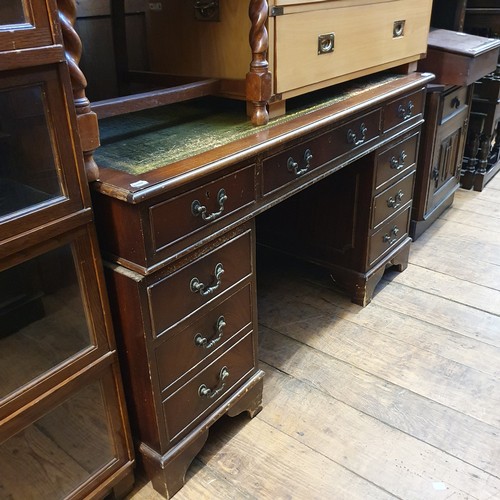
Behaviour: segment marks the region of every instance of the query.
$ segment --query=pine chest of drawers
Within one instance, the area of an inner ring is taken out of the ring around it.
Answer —
[[[206,3],[217,4],[216,15],[210,18],[210,9],[205,10],[207,17],[197,16],[192,4],[183,0],[173,0],[160,11],[151,11],[148,16],[152,70],[182,76],[213,78],[221,79],[221,95],[250,100],[248,87],[270,85],[268,99],[273,113],[283,114],[285,100],[307,92],[380,71],[414,62],[422,58],[426,52],[432,0],[276,0],[251,2],[249,18],[248,3],[223,0]],[[268,70],[272,78],[267,82],[244,82],[251,64],[261,71]],[[262,58],[257,63],[255,54],[261,54]],[[173,46],[176,50],[164,50]]]

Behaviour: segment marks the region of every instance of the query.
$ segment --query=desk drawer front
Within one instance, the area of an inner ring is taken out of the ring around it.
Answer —
[[[397,126],[407,122],[412,122],[414,119],[422,117],[425,103],[425,90],[423,89],[408,95],[404,96],[389,103],[384,107],[383,120],[383,130],[386,131],[390,130]]]
[[[154,252],[158,252],[182,238],[213,224],[217,221],[245,206],[255,201],[255,166],[251,165],[232,174],[224,177],[169,200],[152,206],[149,210],[149,216],[151,228],[152,248]]]
[[[411,200],[412,196],[415,175],[415,171],[412,171],[411,173],[386,190],[375,197],[374,203],[372,229],[377,227],[390,217]]]
[[[212,409],[221,403],[225,396],[231,393],[233,389],[246,379],[255,368],[256,364],[254,349],[253,332],[250,332],[223,355],[213,362],[163,402],[163,410],[168,432],[169,440],[173,442],[179,438],[192,427]]]
[[[248,231],[224,244],[213,251],[194,261],[173,274],[148,287],[149,306],[153,336],[161,335],[165,331],[219,296],[239,281],[252,274],[253,244],[252,232]]]
[[[219,354],[235,341],[252,322],[253,305],[251,284],[247,284],[246,286],[212,309],[194,323],[181,331],[174,334],[161,344],[156,351],[156,360],[160,383],[162,391],[166,390],[180,377],[194,369],[198,364]]]
[[[395,247],[407,234],[411,207],[409,207],[403,212],[394,218],[391,219],[381,227],[382,228],[370,237],[369,250],[369,265],[371,265],[378,259]]]
[[[357,118],[327,133],[298,145],[263,161],[263,193],[267,194],[305,175],[312,170],[346,154],[352,151],[356,151],[380,136],[380,110],[376,110]]]
[[[456,89],[445,96],[443,100],[443,108],[442,112],[441,123],[445,122],[449,118],[454,115],[463,111],[467,106],[467,97],[468,87],[461,87]]]
[[[414,167],[416,160],[419,133],[408,138],[391,146],[387,149],[378,154],[376,161],[376,173],[375,188],[378,190],[384,187],[401,175]]]

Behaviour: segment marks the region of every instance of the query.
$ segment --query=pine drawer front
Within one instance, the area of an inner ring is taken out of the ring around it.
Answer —
[[[386,254],[407,236],[411,207],[408,207],[407,209],[395,217],[390,219],[376,232],[370,237],[368,263],[371,267],[378,259]]]
[[[387,219],[400,210],[411,201],[415,176],[415,169],[412,172],[378,195],[374,198],[373,209],[373,214],[372,229],[375,229]]]
[[[361,116],[349,122],[326,133],[288,149],[274,156],[267,158],[263,161],[263,178],[262,183],[264,196],[286,185],[313,170],[335,159],[339,159],[345,154],[371,144],[380,134],[380,110],[378,109]]]
[[[414,170],[415,166],[419,134],[417,133],[410,137],[390,146],[378,154],[376,160],[376,164],[375,189],[378,191],[387,187],[399,177],[409,172],[410,168]]]
[[[252,326],[253,308],[252,291],[252,284],[248,284],[211,309],[189,326],[170,335],[155,351],[157,369],[162,392],[170,390],[173,384],[178,385],[180,376],[189,378],[200,363],[204,363],[226,350]]]
[[[168,397],[163,403],[163,409],[169,441],[173,443],[179,439],[196,425],[213,409],[221,404],[226,396],[231,394],[235,388],[251,375],[256,366],[254,347],[253,332],[249,332],[230,349],[195,376],[179,389]]]
[[[255,201],[255,166],[251,165],[247,167],[169,200],[153,205],[149,210],[149,217],[151,229],[151,247],[155,253],[160,252],[181,239],[214,224],[220,220]]]
[[[443,100],[443,105],[442,114],[440,122],[442,124],[455,115],[465,111],[468,106],[467,101],[467,97],[468,87],[459,87],[445,96]]]
[[[321,82],[337,79],[347,80],[349,75],[358,76],[375,72],[401,63],[420,59],[422,54],[426,54],[431,5],[431,0],[394,0],[382,3],[378,2],[346,6],[345,2],[341,3],[342,7],[336,7],[337,2],[318,3],[318,9],[292,13],[275,16],[275,61],[276,93],[282,93]],[[322,36],[327,37],[325,42],[320,41]],[[303,72],[296,69],[303,68]]]
[[[253,273],[252,262],[253,237],[251,231],[247,231],[223,244],[219,247],[148,287],[147,291],[153,337],[157,337],[186,318],[190,317],[198,310],[214,300],[226,291]]]
[[[425,90],[421,89],[411,94],[399,98],[389,103],[384,107],[383,114],[383,128],[384,132],[391,130],[403,124],[407,124],[409,125],[417,119],[422,119],[424,110],[425,100]]]

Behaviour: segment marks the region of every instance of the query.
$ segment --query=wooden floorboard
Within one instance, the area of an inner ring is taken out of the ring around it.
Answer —
[[[260,363],[266,373],[263,410],[251,421],[245,416],[221,419],[211,431],[209,439],[188,472],[187,484],[173,499],[387,499],[500,499],[500,176],[496,176],[482,192],[458,190],[453,205],[412,245],[409,266],[402,274],[390,269],[376,290],[374,299],[365,309],[351,303],[346,295],[335,289],[328,276],[306,268],[260,268],[258,275]],[[139,484],[129,499],[150,500],[162,498],[148,484]]]

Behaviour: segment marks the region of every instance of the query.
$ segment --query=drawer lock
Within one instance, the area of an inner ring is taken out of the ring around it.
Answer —
[[[358,146],[364,143],[366,139],[366,134],[368,130],[364,123],[363,122],[360,126],[359,131],[359,136],[351,129],[348,130],[347,135],[347,142],[352,145],[354,146]]]
[[[223,335],[223,330],[226,325],[225,318],[221,315],[217,320],[215,327],[216,334],[210,341],[200,333],[197,334],[194,339],[196,347],[197,345],[206,349],[210,349],[219,342]]]
[[[219,262],[215,267],[214,274],[215,282],[216,283],[208,287],[203,283],[196,277],[192,278],[190,285],[190,290],[194,293],[200,293],[201,296],[205,296],[209,295],[217,290],[221,284],[222,278],[224,271],[223,265]]]
[[[217,201],[219,210],[210,214],[207,214],[207,208],[198,200],[194,200],[191,205],[191,211],[194,216],[200,216],[203,220],[208,222],[212,221],[216,219],[223,213],[224,209],[224,204],[228,198],[224,189],[220,189],[217,195]]]
[[[224,390],[225,386],[225,381],[229,376],[229,371],[225,365],[221,370],[219,374],[219,381],[216,387],[212,389],[208,388],[205,384],[200,385],[198,391],[199,397],[204,398],[213,399]]]

